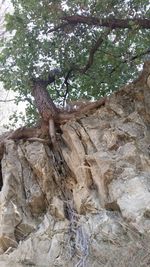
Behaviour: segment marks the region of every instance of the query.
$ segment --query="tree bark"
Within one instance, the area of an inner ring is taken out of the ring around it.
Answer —
[[[57,118],[58,114],[58,110],[50,96],[46,88],[47,87],[47,83],[46,82],[37,80],[38,81],[34,81],[32,88],[32,94],[34,98],[35,102],[35,104],[39,112],[39,113],[44,121],[48,122],[49,120],[53,118],[54,120]]]
[[[39,81],[38,79],[33,82],[32,90],[32,94],[34,98],[35,102],[35,104],[43,120],[49,124],[49,133],[51,140],[52,144],[54,145],[56,142],[55,123],[56,120],[57,122],[58,114],[58,110],[50,96],[46,88],[49,83],[48,81],[40,80]]]

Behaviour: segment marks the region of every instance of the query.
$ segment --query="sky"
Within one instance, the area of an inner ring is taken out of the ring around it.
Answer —
[[[15,95],[12,91],[6,91],[3,87],[3,85],[1,81],[0,84],[0,134],[5,131],[6,131],[6,128],[3,126],[9,124],[9,116],[13,114],[12,113],[16,111],[17,113],[22,112],[25,114],[25,105],[22,101],[17,107],[13,101],[9,101],[13,99],[14,99]],[[4,16],[6,11],[12,11],[12,7],[9,0],[6,1],[0,0],[0,37],[4,30]],[[21,126],[21,121],[20,121],[16,124],[16,128],[17,127]]]

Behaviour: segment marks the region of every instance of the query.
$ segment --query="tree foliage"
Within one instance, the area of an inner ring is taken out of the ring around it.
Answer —
[[[9,38],[3,38],[1,57],[1,73],[0,77],[3,82],[6,89],[11,89],[19,94],[15,102],[23,101],[27,101],[27,114],[30,121],[34,120],[36,113],[34,107],[34,100],[31,94],[31,81],[34,79],[47,79],[48,75],[54,70],[59,69],[59,74],[57,73],[54,83],[50,84],[48,89],[52,98],[58,104],[63,105],[68,99],[72,100],[81,98],[96,99],[110,93],[136,77],[139,69],[144,60],[150,54],[149,39],[150,18],[149,15],[149,0],[103,0],[99,1],[95,0],[52,0],[11,0],[14,10],[13,14],[6,14],[6,27],[9,34]]]

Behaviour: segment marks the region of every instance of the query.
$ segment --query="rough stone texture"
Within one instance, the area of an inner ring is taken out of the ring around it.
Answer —
[[[1,252],[0,267],[12,266],[19,267],[28,266],[51,267],[55,266],[76,267],[120,266],[124,267],[143,266],[150,266],[149,242],[150,224],[150,144],[150,86],[149,82],[150,64],[146,62],[144,72],[137,81],[123,88],[111,96],[106,102],[105,106],[68,123],[62,126],[62,136],[59,144],[61,149],[53,149],[39,142],[30,142],[21,140],[16,142],[11,140],[5,141],[5,150],[1,164],[3,182],[0,194],[0,248]]]

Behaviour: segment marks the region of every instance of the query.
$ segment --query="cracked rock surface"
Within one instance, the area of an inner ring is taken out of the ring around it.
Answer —
[[[105,106],[86,114],[75,120],[70,121],[62,126],[62,135],[59,142],[60,150],[55,150],[48,146],[37,141],[33,142],[21,140],[16,142],[11,140],[5,141],[5,147],[1,164],[0,187],[0,263],[1,267],[13,266],[17,267],[32,266],[46,267],[61,266],[69,267],[128,266],[150,266],[149,248],[150,216],[150,86],[149,81],[150,65],[148,61],[140,78],[131,84],[122,88],[107,99]]]

